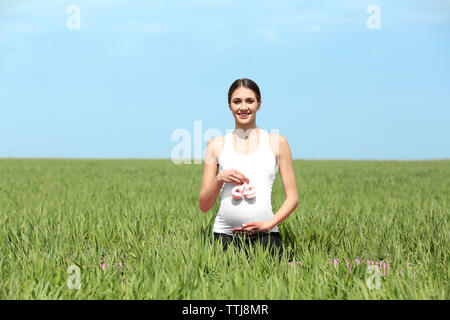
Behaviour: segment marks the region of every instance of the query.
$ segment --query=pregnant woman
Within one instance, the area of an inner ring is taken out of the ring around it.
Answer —
[[[228,104],[235,122],[235,129],[224,136],[214,138],[209,141],[205,154],[204,169],[199,199],[199,208],[204,212],[209,211],[214,204],[220,191],[220,205],[213,228],[214,239],[221,240],[225,251],[231,241],[238,245],[244,242],[251,244],[260,241],[265,249],[269,248],[271,255],[282,255],[282,242],[278,228],[278,224],[289,216],[295,209],[298,203],[298,196],[290,148],[286,138],[278,134],[270,134],[266,131],[258,128],[256,124],[256,116],[261,104],[261,98],[260,91],[256,83],[249,79],[237,79],[228,90]],[[281,176],[285,195],[285,201],[274,216],[271,203],[272,186],[277,171],[277,165]]]

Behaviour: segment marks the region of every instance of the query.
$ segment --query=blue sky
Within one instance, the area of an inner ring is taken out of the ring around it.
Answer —
[[[224,133],[235,125],[227,104],[227,90],[234,80],[245,77],[254,80],[261,88],[262,106],[257,116],[257,126],[269,130],[276,129],[288,139],[294,158],[311,159],[392,159],[401,160],[450,158],[450,0],[424,0],[385,1],[377,0],[293,1],[286,0],[252,1],[212,0],[156,1],[86,0],[56,1],[0,1],[0,157],[123,158],[169,158],[172,150],[179,142],[170,139],[176,129],[188,129],[194,142],[194,121],[202,121],[203,132],[214,127]],[[381,9],[381,29],[368,29],[365,21],[372,15],[365,10],[373,4]],[[71,14],[66,11],[71,4],[80,7],[80,29],[69,29],[66,23]]]

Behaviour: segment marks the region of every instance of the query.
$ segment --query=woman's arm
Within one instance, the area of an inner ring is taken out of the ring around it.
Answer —
[[[206,150],[204,162],[204,169],[201,188],[199,198],[199,208],[204,212],[209,211],[214,204],[221,189],[224,183],[230,183],[240,185],[249,180],[245,175],[238,171],[233,169],[231,170],[225,170],[217,174],[218,169],[217,154],[219,154],[223,148],[223,139],[217,137],[210,140]]]
[[[298,204],[298,195],[294,170],[293,168],[291,151],[287,139],[279,134],[278,139],[274,139],[276,145],[275,152],[278,156],[279,169],[285,195],[285,201],[275,215],[267,222],[261,221],[245,223],[242,227],[234,228],[232,232],[247,232],[251,235],[255,233],[261,233],[268,232],[285,219],[295,210]]]
[[[295,175],[293,167],[291,150],[290,149],[288,142],[286,138],[280,135],[278,140],[279,150],[279,169],[285,195],[285,201],[277,212],[268,223],[269,227],[269,230],[276,226],[290,215],[296,208],[298,204],[298,194]]]
[[[212,138],[208,143],[206,150],[204,162],[204,168],[202,180],[202,184],[199,197],[199,207],[203,212],[207,212],[214,204],[218,195],[223,184],[217,177],[218,165],[217,160],[215,154],[215,150],[217,146],[217,138]]]

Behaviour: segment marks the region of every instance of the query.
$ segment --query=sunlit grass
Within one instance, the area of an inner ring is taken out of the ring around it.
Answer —
[[[0,259],[0,299],[322,299],[449,299],[449,227],[450,161],[426,161],[408,162],[386,161],[294,161],[299,193],[299,205],[296,211],[280,225],[285,254],[280,264],[259,247],[249,248],[249,255],[232,247],[225,254],[217,243],[212,242],[212,227],[218,203],[206,215],[197,208],[202,169],[201,165],[175,165],[169,160],[77,160],[1,159],[0,164],[0,226],[1,230]],[[355,265],[354,258],[387,262],[391,265],[386,276],[382,275],[380,289],[369,289],[365,280],[369,277],[366,264]],[[73,264],[79,266],[81,273],[81,290],[72,290],[67,287],[67,267]],[[284,198],[279,174],[274,184],[272,201],[274,210],[280,207]],[[350,274],[344,259],[353,260]],[[340,260],[338,267],[332,265],[335,258]]]

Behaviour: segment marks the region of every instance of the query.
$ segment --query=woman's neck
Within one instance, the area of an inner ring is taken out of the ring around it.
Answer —
[[[247,125],[243,125],[236,122],[235,125],[235,130],[234,132],[241,138],[248,138],[250,135],[251,134],[255,132],[254,129],[257,129],[256,122],[251,123]]]

